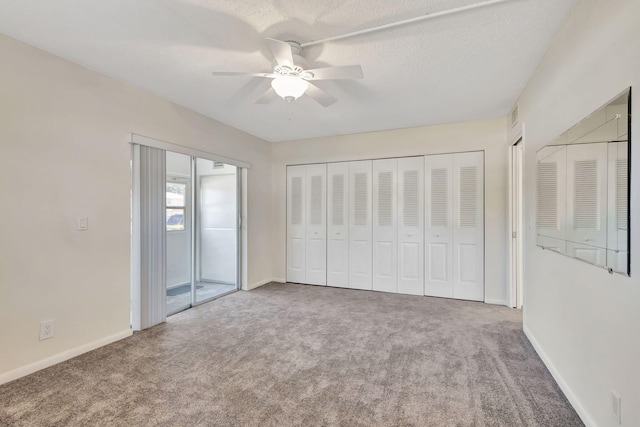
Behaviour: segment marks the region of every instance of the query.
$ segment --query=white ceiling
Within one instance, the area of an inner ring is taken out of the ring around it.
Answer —
[[[33,45],[116,79],[136,86],[188,108],[269,141],[281,141],[464,121],[506,115],[577,0],[511,0],[455,14],[434,18],[395,28],[305,48],[302,55],[312,67],[362,64],[365,79],[352,81],[321,81],[316,84],[339,100],[326,109],[305,96],[290,104],[278,99],[268,105],[255,105],[255,101],[269,86],[270,80],[247,77],[213,77],[211,70],[271,72],[271,56],[264,37],[307,42],[485,1],[481,0],[251,0],[236,1],[204,0],[27,0],[0,0],[0,32]]]

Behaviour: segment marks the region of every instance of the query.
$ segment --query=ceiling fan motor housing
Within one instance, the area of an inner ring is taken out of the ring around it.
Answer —
[[[274,74],[282,76],[294,76],[302,78],[306,80],[311,79],[314,77],[312,73],[305,72],[304,70],[307,65],[306,60],[301,56],[302,48],[298,42],[292,41],[285,41],[291,48],[291,52],[294,63],[289,66],[286,64],[278,64],[277,60],[274,57],[273,66]]]

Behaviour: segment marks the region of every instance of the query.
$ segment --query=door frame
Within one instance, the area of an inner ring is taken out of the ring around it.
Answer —
[[[507,230],[508,248],[508,273],[507,278],[508,282],[509,306],[518,309],[522,308],[524,301],[524,237],[524,200],[523,196],[524,156],[524,123],[516,128],[508,146],[508,226]]]
[[[130,132],[128,142],[131,147],[130,175],[131,179],[131,257],[130,322],[133,330],[140,330],[149,326],[142,326],[142,316],[148,317],[148,310],[155,310],[161,314],[162,321],[166,321],[166,301],[159,307],[157,303],[141,297],[141,290],[142,284],[139,278],[141,272],[140,255],[141,248],[140,237],[141,218],[139,212],[140,196],[141,198],[139,162],[138,156],[139,146],[145,146],[232,165],[237,167],[237,185],[236,189],[238,225],[237,230],[237,268],[236,291],[240,289],[247,289],[248,267],[248,257],[247,244],[248,238],[247,215],[248,203],[247,194],[248,170],[252,168],[250,163],[243,161],[149,137]],[[191,185],[191,204],[194,205],[194,185]],[[191,209],[192,231],[195,225],[193,221],[194,210]],[[166,293],[166,283],[162,283],[162,292]],[[166,173],[162,185],[166,188]],[[192,276],[192,296],[193,292],[193,274]],[[166,233],[164,226],[161,233]],[[166,210],[166,202],[162,208]],[[192,235],[192,248],[194,240]]]

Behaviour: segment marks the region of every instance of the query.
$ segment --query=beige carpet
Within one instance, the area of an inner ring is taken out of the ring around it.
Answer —
[[[299,285],[274,283],[250,292],[238,292],[171,317],[169,322],[97,350],[0,387],[0,426],[70,426],[74,425],[167,426],[215,425],[228,426],[578,426],[583,425],[521,331],[521,313],[510,308],[461,301]]]

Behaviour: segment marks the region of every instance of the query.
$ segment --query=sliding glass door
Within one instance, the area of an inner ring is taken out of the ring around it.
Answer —
[[[165,214],[166,226],[166,278],[167,314],[172,314],[190,307],[192,303],[192,203],[192,161],[191,156],[167,151],[166,156],[166,209]]]
[[[251,165],[245,162],[139,135],[131,134],[131,317],[132,330],[142,330],[166,321],[167,316],[238,290],[241,282],[242,226],[241,222],[243,177]]]
[[[239,191],[238,168],[227,164],[167,151],[166,158],[166,313],[170,315],[237,290],[239,281],[238,268],[238,195]]]
[[[196,243],[196,263],[195,267],[196,279],[195,302],[198,303],[237,290],[238,277],[237,270],[238,213],[237,208],[237,168],[231,165],[198,158],[196,162]]]

